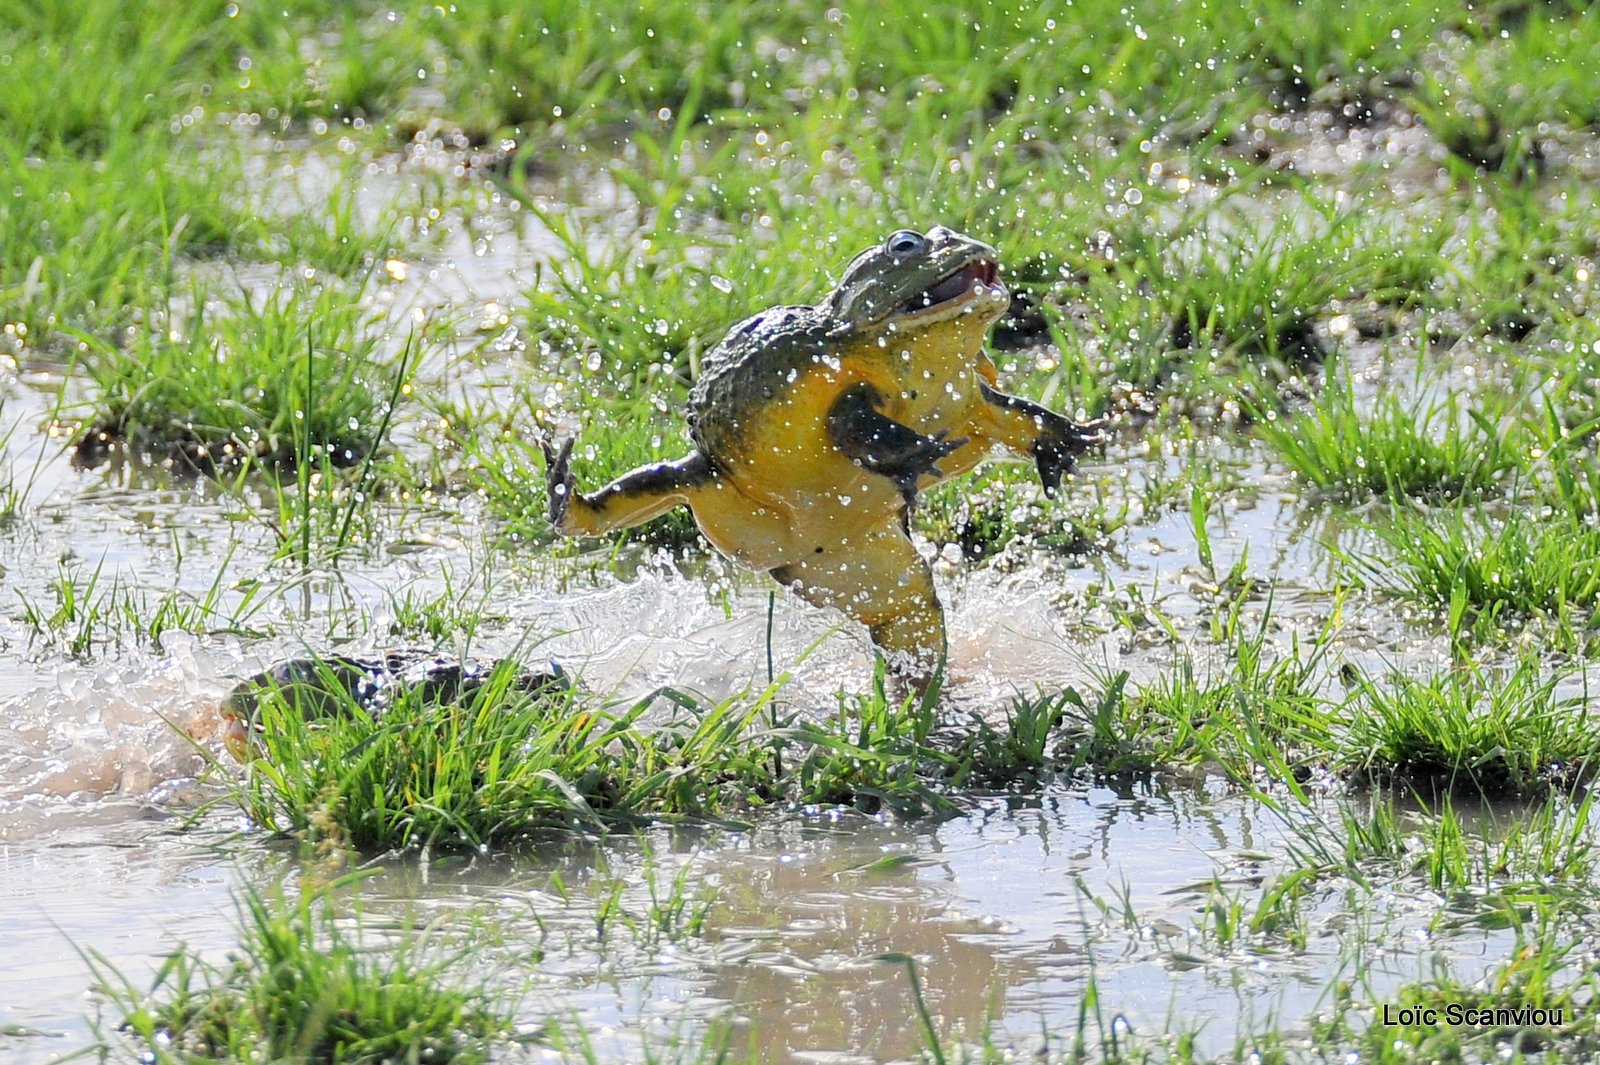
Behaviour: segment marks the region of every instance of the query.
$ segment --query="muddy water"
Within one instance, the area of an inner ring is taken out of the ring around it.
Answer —
[[[700,1042],[719,1030],[768,1061],[884,1061],[912,1057],[922,1038],[905,968],[883,954],[915,957],[927,1005],[943,1038],[991,1036],[1030,1047],[1041,1030],[1075,1033],[1084,992],[1093,982],[1111,1022],[1144,1033],[1202,1028],[1201,1045],[1225,1055],[1239,1032],[1288,1025],[1326,1007],[1330,985],[1357,963],[1375,993],[1416,978],[1437,958],[1465,964],[1508,948],[1493,932],[1419,944],[1442,899],[1381,892],[1356,904],[1335,886],[1307,903],[1315,935],[1304,952],[1221,945],[1203,931],[1211,884],[1247,897],[1274,869],[1285,831],[1274,815],[1247,801],[1199,789],[1135,789],[1050,789],[1033,798],[977,801],[967,815],[938,825],[894,825],[849,814],[794,815],[754,833],[659,831],[602,845],[564,844],[471,864],[414,858],[384,865],[350,904],[373,940],[395,921],[432,922],[474,940],[478,972],[495,971],[497,985],[521,990],[517,1018],[530,1028],[552,1021],[586,1032],[604,1059],[638,1058],[640,1043]],[[206,829],[185,832],[130,805],[81,811],[47,834],[0,850],[0,903],[8,915],[8,964],[0,981],[5,1022],[52,1034],[2,1039],[10,1061],[39,1062],[88,1038],[83,964],[72,945],[94,945],[141,986],[162,954],[181,940],[219,960],[233,942],[230,885],[242,881],[270,890],[301,871],[290,854]],[[650,886],[663,898],[686,866],[691,914],[709,902],[703,934],[683,937],[649,931]],[[620,918],[597,934],[597,912],[616,884],[623,886]],[[507,1051],[506,1061],[539,1057],[535,1051]]]
[[[226,811],[182,832],[176,817],[207,793],[198,746],[216,752],[214,705],[232,679],[292,653],[389,647],[397,599],[451,596],[491,613],[471,650],[559,661],[592,689],[625,698],[668,683],[718,698],[766,684],[768,581],[704,560],[683,563],[643,552],[621,566],[552,564],[530,548],[502,547],[472,506],[384,516],[390,547],[375,558],[308,575],[271,563],[274,537],[237,502],[208,489],[117,471],[72,471],[61,439],[42,431],[61,381],[49,365],[0,372],[8,474],[29,492],[25,520],[0,531],[0,1022],[41,1034],[0,1035],[0,1059],[43,1063],[88,1041],[89,975],[77,949],[101,951],[139,984],[179,940],[220,959],[234,941],[234,885],[273,886],[301,874],[294,857],[254,837],[235,837]],[[499,928],[485,948],[523,995],[519,1019],[580,1024],[607,1059],[729,1023],[735,1046],[753,1043],[767,1061],[889,1060],[914,1055],[921,1037],[904,968],[876,959],[892,951],[915,956],[937,1027],[945,1036],[994,1030],[1026,1047],[1042,1028],[1074,1032],[1089,981],[1135,1031],[1201,1027],[1213,1053],[1275,1016],[1298,1028],[1352,964],[1342,936],[1315,937],[1305,951],[1258,954],[1216,946],[1199,930],[1210,881],[1248,892],[1283,859],[1283,826],[1251,801],[1201,785],[1181,790],[1052,789],[1026,800],[977,800],[966,816],[935,825],[899,825],[821,811],[792,813],[750,834],[661,831],[600,846],[571,844],[470,863],[393,862],[361,889],[367,915],[453,916],[463,929]],[[1187,657],[1204,672],[1224,654],[1206,635],[1218,603],[1186,510],[1165,509],[1132,526],[1087,564],[1019,551],[1003,565],[936,564],[951,626],[950,714],[995,713],[1013,693],[1068,684],[1092,688],[1121,669],[1148,681]],[[1274,589],[1249,600],[1247,618],[1271,611],[1270,640],[1280,653],[1320,632],[1336,614],[1327,544],[1353,545],[1360,531],[1303,509],[1285,479],[1249,449],[1218,445],[1251,490],[1227,496],[1209,525],[1219,573],[1239,560]],[[438,248],[375,299],[399,319],[421,310],[457,323],[464,348],[508,329],[508,310],[551,247],[537,229],[486,212],[445,232]],[[772,617],[772,657],[797,705],[832,706],[836,690],[859,688],[870,669],[869,647],[856,627],[779,593]],[[1331,888],[1312,903],[1314,925],[1331,930],[1383,918],[1354,937],[1375,986],[1416,977],[1436,950],[1496,958],[1508,948],[1490,933],[1420,949],[1416,943],[1439,902],[1382,896],[1365,909]],[[1443,644],[1370,597],[1340,611],[1329,666],[1441,668]],[[687,864],[690,894],[712,899],[704,933],[673,942],[614,929],[596,939],[595,902],[620,880],[629,913],[648,910],[648,877],[665,886]],[[244,624],[266,636],[168,634],[154,645],[116,623],[118,595],[147,606],[170,593],[205,596],[221,575],[224,608],[251,601]],[[106,616],[81,648],[31,630],[26,607],[54,611],[62,574],[83,588],[97,570]],[[526,366],[514,336],[485,361],[428,366],[435,385],[485,393]],[[1080,473],[1114,494],[1192,458],[1145,453],[1133,442]]]
[[[992,1030],[1027,1046],[1041,1028],[1073,1031],[1088,980],[1139,1031],[1161,1030],[1172,1015],[1227,1048],[1238,1024],[1307,1016],[1345,963],[1336,944],[1272,958],[1211,952],[1193,930],[1213,875],[1243,890],[1263,876],[1263,855],[1280,854],[1281,827],[1250,802],[1205,788],[1183,791],[1052,790],[1028,800],[979,801],[968,815],[939,825],[896,825],[818,810],[748,834],[676,832],[436,868],[417,860],[393,864],[361,890],[366,913],[488,922],[502,932],[488,950],[511,986],[528,986],[518,1018],[582,1026],[606,1058],[636,1056],[640,1041],[699,1040],[731,1024],[731,1039],[775,1061],[889,1060],[914,1055],[921,1037],[904,968],[876,959],[894,951],[916,957],[930,1009],[946,1037]],[[267,565],[272,540],[201,489],[122,487],[116,474],[71,472],[54,456],[37,482],[48,522],[0,537],[6,592],[0,722],[0,911],[8,915],[0,1023],[64,1035],[0,1037],[8,1061],[41,1062],[87,1041],[88,974],[76,948],[99,949],[140,984],[178,940],[220,958],[234,940],[231,884],[275,885],[300,873],[294,859],[256,838],[229,839],[226,811],[183,833],[169,812],[191,806],[204,765],[190,739],[215,752],[213,706],[232,678],[304,648],[385,646],[396,594],[426,599],[452,587],[463,601],[495,604],[473,650],[559,660],[592,688],[626,698],[667,682],[719,698],[765,682],[768,583],[708,561],[682,564],[646,552],[625,569],[553,567],[530,552],[492,549],[487,528],[463,513],[407,526],[405,550],[302,579]],[[1222,654],[1203,637],[1211,603],[1186,514],[1169,513],[1132,530],[1112,555],[1086,567],[1040,556],[1013,568],[938,564],[953,631],[949,713],[995,712],[1011,694],[1064,683],[1090,687],[1120,668],[1152,680],[1184,652],[1204,665]],[[268,638],[168,635],[157,649],[113,632],[85,659],[29,636],[17,604],[50,601],[59,561],[45,542],[73,545],[68,565],[160,594],[175,588],[202,595],[225,564],[233,581],[277,583],[248,621]],[[1281,577],[1272,607],[1278,647],[1318,632],[1329,616],[1319,540],[1337,531],[1297,529],[1289,499],[1268,494],[1219,514],[1212,532],[1221,569],[1248,551],[1251,571]],[[779,594],[773,611],[773,664],[795,676],[784,698],[826,708],[838,687],[856,688],[871,670],[868,646],[854,626]],[[663,887],[688,863],[690,895],[713,900],[702,936],[649,942],[619,927],[597,942],[594,910],[613,879],[626,883],[625,909],[647,913],[649,870]],[[1105,604],[1114,589],[1161,610],[1192,637],[1185,652],[1130,631]],[[1429,658],[1439,651],[1398,626],[1379,634],[1352,625],[1347,655],[1374,669],[1400,652]],[[1102,914],[1127,889],[1135,927]],[[1415,977],[1419,958],[1397,952],[1394,979]],[[1111,461],[1082,475],[1110,477]],[[887,855],[905,864],[870,868]]]

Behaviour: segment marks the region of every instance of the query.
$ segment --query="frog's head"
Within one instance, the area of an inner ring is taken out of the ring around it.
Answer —
[[[819,306],[830,321],[830,336],[846,336],[886,327],[896,330],[926,327],[958,318],[977,318],[984,328],[1008,308],[1010,295],[998,277],[997,253],[993,247],[938,225],[925,234],[907,228],[893,232],[881,244],[859,254],[846,269],[837,287]]]

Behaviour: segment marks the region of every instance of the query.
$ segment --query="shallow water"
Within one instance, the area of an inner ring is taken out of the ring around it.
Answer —
[[[1041,1028],[1074,1031],[1087,980],[1139,1031],[1160,1031],[1172,1015],[1227,1048],[1237,1026],[1310,1013],[1344,964],[1337,940],[1299,956],[1208,955],[1191,931],[1210,879],[1255,884],[1283,829],[1253,803],[1216,790],[1052,789],[1030,799],[981,799],[967,816],[936,825],[900,825],[822,811],[745,834],[660,831],[595,847],[575,844],[437,869],[415,859],[389,865],[360,891],[366,913],[473,916],[501,930],[491,952],[511,983],[530,982],[518,1019],[581,1024],[605,1057],[627,1057],[641,1040],[708,1039],[708,1025],[731,1024],[735,1046],[753,1040],[765,1059],[797,1062],[906,1059],[922,1039],[904,967],[876,959],[887,952],[913,955],[941,1033],[995,1034],[1027,1046]],[[101,950],[138,985],[178,941],[220,957],[234,940],[233,883],[275,884],[298,874],[298,862],[255,838],[219,842],[230,821],[225,811],[187,835],[161,809],[182,809],[204,762],[190,740],[216,753],[214,705],[233,678],[306,648],[385,646],[396,594],[493,602],[495,615],[470,649],[559,661],[592,688],[627,699],[667,683],[718,698],[764,685],[769,582],[709,561],[682,563],[645,551],[621,569],[553,567],[531,552],[491,549],[486,529],[466,515],[444,515],[409,533],[407,550],[274,589],[250,623],[278,630],[268,639],[168,635],[158,650],[116,637],[85,661],[28,640],[14,604],[47,598],[58,565],[26,535],[0,538],[8,600],[0,720],[7,758],[0,779],[0,901],[18,951],[0,986],[2,1022],[67,1035],[5,1039],[12,1060],[37,1063],[85,1042],[88,974],[76,948]],[[1170,513],[1130,531],[1115,554],[1086,567],[1039,555],[1017,567],[938,565],[953,637],[946,714],[997,713],[1012,693],[1070,684],[1092,689],[1120,669],[1153,680],[1183,656],[1221,663],[1222,651],[1203,636],[1210,606],[1187,514]],[[202,490],[119,487],[115,475],[50,468],[52,539],[76,544],[77,561],[141,588],[205,591],[237,536],[229,579],[274,580],[267,539]],[[1314,568],[1327,565],[1317,542],[1334,530],[1281,532],[1296,513],[1287,497],[1268,495],[1226,513],[1212,533],[1221,568],[1248,550],[1252,572],[1280,575],[1272,606],[1277,647],[1320,630],[1330,610]],[[822,708],[870,675],[869,646],[851,624],[778,593],[774,603],[771,649],[776,669],[794,673],[784,700]],[[624,905],[647,912],[646,869],[667,885],[682,863],[692,864],[690,891],[714,899],[703,938],[642,944],[620,929],[595,942],[594,901],[614,877],[628,884]],[[1104,603],[1108,589],[1135,588],[1191,637],[1179,648],[1121,626]],[[1352,625],[1345,656],[1375,668],[1401,654],[1443,654],[1404,626],[1373,634],[1370,621]],[[1141,927],[1127,928],[1095,907],[1125,891]],[[1416,975],[1417,956],[1393,953],[1394,980]],[[891,869],[864,869],[887,855],[907,859]],[[573,902],[550,890],[557,870]]]
[[[1248,895],[1285,863],[1285,826],[1272,812],[1215,784],[1169,782],[1123,789],[1053,786],[1034,796],[978,798],[961,818],[907,825],[827,811],[792,812],[750,833],[658,830],[601,844],[567,843],[462,863],[415,857],[383,863],[358,898],[367,918],[448,916],[463,929],[493,927],[485,948],[521,996],[519,1021],[577,1020],[607,1059],[726,1021],[736,1048],[752,1040],[764,1061],[898,1060],[916,1055],[922,1037],[905,969],[880,955],[912,955],[941,1034],[995,1032],[1028,1047],[1041,1028],[1074,1033],[1087,986],[1136,1032],[1203,1027],[1202,1046],[1224,1054],[1238,1034],[1273,1023],[1296,1032],[1356,964],[1378,991],[1424,973],[1436,954],[1481,962],[1507,955],[1507,934],[1466,931],[1445,942],[1418,935],[1445,903],[1399,880],[1356,899],[1338,881],[1318,889],[1309,905],[1316,933],[1303,951],[1222,948],[1203,930],[1211,882]],[[274,887],[303,874],[294,855],[255,836],[234,837],[226,810],[183,832],[178,817],[212,792],[196,780],[217,751],[215,704],[234,679],[288,655],[392,647],[399,602],[447,596],[490,615],[476,637],[450,650],[558,661],[591,689],[630,699],[667,683],[718,699],[767,684],[769,581],[706,558],[681,560],[646,551],[554,564],[535,547],[503,544],[470,502],[383,513],[384,551],[325,573],[273,564],[274,535],[236,499],[127,468],[77,471],[46,427],[61,369],[43,364],[6,377],[3,425],[20,427],[4,452],[14,479],[29,486],[28,518],[0,532],[0,907],[6,918],[0,1022],[60,1035],[0,1036],[0,1057],[29,1065],[86,1043],[89,973],[78,950],[99,950],[138,985],[180,940],[218,960],[236,940],[235,886]],[[1260,584],[1242,611],[1281,655],[1331,630],[1325,684],[1346,664],[1367,672],[1447,669],[1450,651],[1431,623],[1412,624],[1383,598],[1357,591],[1340,604],[1330,546],[1360,547],[1360,525],[1301,503],[1291,482],[1255,448],[1219,441],[1205,455],[1239,472],[1210,523],[1215,572],[1202,564],[1186,500],[1128,526],[1106,552],[1078,561],[1017,548],[985,567],[944,559],[935,566],[952,633],[946,715],[998,714],[1012,694],[1070,685],[1093,691],[1120,670],[1145,683],[1190,660],[1201,677],[1223,666],[1228,650],[1210,637],[1218,577],[1239,561]],[[510,307],[556,249],[546,233],[484,205],[481,217],[446,222],[437,252],[375,298],[398,321],[418,308],[456,323],[463,349],[508,329]],[[795,706],[828,707],[871,675],[870,648],[855,625],[777,592],[769,653]],[[705,933],[673,942],[615,928],[597,941],[596,901],[620,881],[627,913],[648,911],[648,875],[664,886],[686,865],[690,894],[711,899]],[[214,585],[262,636],[167,634],[155,645],[116,620],[123,600],[143,611],[171,592],[203,598]],[[1128,495],[1196,458],[1124,441],[1080,469],[1080,482]],[[424,368],[430,386],[484,396],[528,369],[514,335],[485,353]],[[62,573],[82,589],[95,576],[105,615],[75,650],[69,637],[32,632],[26,608],[55,610]],[[303,162],[299,180],[319,196],[338,167]],[[393,196],[405,173],[370,173],[366,196]],[[409,423],[396,436],[418,454],[424,437]]]
[[[1136,1033],[1199,1029],[1207,1052],[1225,1054],[1241,1032],[1302,1026],[1361,955],[1362,977],[1379,995],[1441,962],[1467,965],[1508,948],[1509,933],[1468,932],[1445,938],[1427,930],[1446,900],[1404,888],[1356,896],[1334,883],[1308,903],[1315,934],[1304,951],[1220,944],[1204,931],[1212,886],[1247,897],[1282,865],[1285,825],[1259,804],[1212,787],[1129,788],[1052,787],[1033,797],[979,799],[965,815],[939,824],[904,825],[834,811],[794,815],[750,833],[663,829],[602,844],[563,843],[468,863],[415,857],[383,863],[350,902],[369,938],[380,939],[389,919],[457,930],[474,942],[476,972],[494,971],[499,987],[523,988],[516,1015],[530,1029],[553,1019],[588,1032],[604,1058],[635,1056],[639,1042],[704,1041],[712,1024],[730,1026],[734,1046],[753,1044],[767,1061],[892,1060],[914,1057],[922,1037],[904,965],[882,957],[901,953],[915,959],[927,1006],[946,1040],[989,1035],[1028,1047],[1041,1030],[1075,1033],[1083,994],[1092,981],[1110,1017]],[[7,1023],[58,1034],[0,1041],[19,1062],[39,1062],[86,1039],[84,965],[74,948],[93,946],[142,987],[160,956],[181,941],[218,961],[234,941],[231,886],[242,881],[269,892],[303,868],[286,851],[204,829],[180,833],[174,822],[125,804],[84,807],[47,833],[0,850],[0,895],[17,964],[0,974],[0,1004]],[[676,939],[647,929],[652,887],[663,899],[686,866],[690,913],[709,900],[704,934]],[[643,931],[617,918],[601,937],[595,915],[615,885],[622,885],[621,908]],[[531,1050],[506,1052],[507,1061],[538,1056]]]

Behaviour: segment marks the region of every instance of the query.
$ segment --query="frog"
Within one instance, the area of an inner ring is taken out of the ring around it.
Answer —
[[[722,554],[751,570],[764,571],[807,603],[838,609],[861,624],[894,673],[922,690],[945,662],[948,633],[931,566],[913,538],[911,518],[919,492],[967,473],[996,454],[1034,461],[1045,495],[1055,497],[1078,455],[1106,440],[1107,419],[1074,419],[999,388],[997,367],[984,346],[989,330],[1011,303],[995,247],[945,226],[899,230],[852,258],[834,288],[814,305],[776,306],[737,323],[704,357],[687,405],[693,451],[680,459],[643,465],[590,492],[579,491],[571,462],[574,438],[542,434],[550,526],[563,537],[602,537],[687,505],[703,537]]]

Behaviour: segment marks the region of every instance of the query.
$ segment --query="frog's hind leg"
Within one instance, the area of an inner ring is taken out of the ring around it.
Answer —
[[[1037,403],[999,391],[980,380],[980,394],[983,401],[978,417],[983,424],[973,436],[1000,443],[1019,454],[1032,456],[1035,460],[1046,494],[1053,496],[1066,472],[1070,472],[1076,455],[1104,441],[1105,418],[1080,424]]]
[[[697,492],[717,480],[715,470],[699,451],[682,459],[642,466],[620,477],[591,493],[578,492],[569,463],[573,442],[569,438],[558,450],[546,441],[541,444],[545,455],[550,524],[560,533],[567,536],[603,534],[642,523],[680,505],[692,505]]]
[[[883,652],[891,667],[918,688],[924,688],[947,652],[943,609],[937,597],[930,568],[896,520],[847,542],[818,548],[798,562],[771,570],[772,576],[812,604],[836,607],[867,626],[873,643]]]

